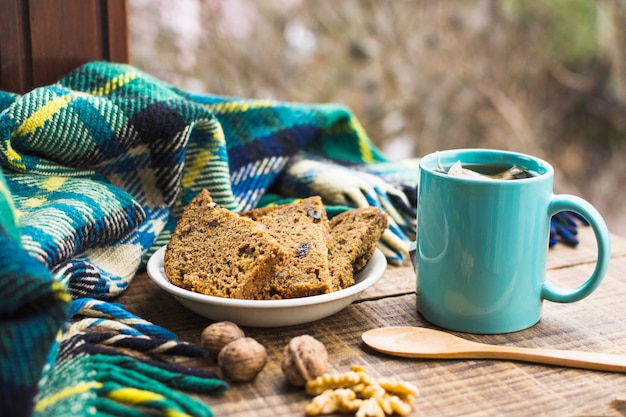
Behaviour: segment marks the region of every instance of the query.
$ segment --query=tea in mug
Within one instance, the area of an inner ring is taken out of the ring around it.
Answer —
[[[489,164],[468,164],[462,165],[460,160],[459,160],[446,171],[440,168],[440,170],[452,176],[473,178],[487,178],[503,180],[513,180],[530,178],[539,175],[539,174],[526,169],[518,165],[508,166]]]

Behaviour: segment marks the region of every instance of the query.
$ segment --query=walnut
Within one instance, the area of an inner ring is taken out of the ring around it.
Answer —
[[[217,322],[207,326],[203,331],[201,335],[201,344],[208,352],[211,357],[216,358],[224,346],[235,340],[245,337],[244,333],[235,323],[228,321],[224,321],[222,322]]]
[[[268,358],[265,347],[253,338],[248,337],[244,337],[235,340],[227,344],[219,353],[217,358],[219,367],[226,378],[233,382],[248,382],[253,380],[263,368],[267,362]]]
[[[311,380],[321,375],[325,372],[328,362],[328,356],[327,351],[323,343],[309,335],[303,335],[292,338],[285,348],[284,353],[284,357],[281,364],[281,368],[288,382],[297,387],[303,387],[307,381]]]

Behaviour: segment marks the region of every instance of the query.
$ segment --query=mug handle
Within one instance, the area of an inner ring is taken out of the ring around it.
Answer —
[[[605,222],[601,215],[590,203],[579,197],[567,194],[554,195],[548,209],[550,218],[557,213],[564,211],[573,211],[579,213],[588,221],[594,232],[596,239],[598,251],[596,265],[592,274],[583,284],[576,288],[566,289],[559,286],[547,279],[542,288],[542,298],[549,301],[564,303],[569,303],[578,301],[590,295],[598,286],[602,280],[608,267],[610,256],[610,242],[609,233]]]

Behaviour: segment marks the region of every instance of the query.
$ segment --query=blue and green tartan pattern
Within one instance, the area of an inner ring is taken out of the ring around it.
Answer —
[[[205,353],[202,349],[178,340],[172,333],[128,313],[123,306],[109,301],[124,291],[155,249],[166,243],[184,206],[205,187],[219,205],[234,211],[248,210],[281,189],[280,181],[294,183],[296,154],[337,167],[350,166],[344,173],[348,178],[359,177],[356,167],[387,162],[385,157],[374,147],[356,118],[343,106],[332,104],[303,104],[189,93],[175,88],[131,66],[94,61],[79,68],[55,84],[35,89],[23,95],[0,92],[0,307],[0,361],[0,395],[9,415],[140,415],[142,409],[163,415],[210,415],[211,409],[180,391],[221,392],[228,386],[212,373],[180,368],[155,359],[171,356],[196,356]],[[327,200],[329,210],[337,212],[359,204],[381,204],[387,192],[402,196],[393,186],[372,188],[367,180],[346,182],[353,188],[339,193],[350,198]],[[403,261],[410,237],[397,230],[390,242],[389,259]],[[324,185],[310,183],[309,191],[324,196]],[[302,177],[301,189],[305,189],[313,171]],[[139,353],[133,358],[119,352],[121,348]],[[307,195],[286,194],[280,198],[299,198]],[[407,219],[397,218],[403,225],[411,220]],[[360,193],[368,198],[354,198]]]
[[[0,156],[21,218],[32,236],[25,246],[52,267],[58,281],[67,282],[73,295],[100,297],[115,296],[124,289],[138,267],[155,248],[166,243],[182,208],[203,188],[207,188],[217,203],[232,210],[241,211],[254,207],[291,157],[304,148],[313,153],[356,163],[383,161],[383,157],[370,142],[359,123],[345,107],[334,105],[309,105],[192,94],[176,89],[130,66],[94,63],[80,68],[53,86],[36,89],[23,96],[14,96],[0,120]],[[55,219],[45,227],[37,226],[41,217]],[[91,200],[84,190],[93,187]],[[104,208],[104,201],[118,200]]]

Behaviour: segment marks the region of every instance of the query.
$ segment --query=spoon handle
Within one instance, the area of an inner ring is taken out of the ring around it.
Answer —
[[[505,346],[500,346],[494,347],[490,345],[486,345],[473,352],[477,355],[471,355],[476,358],[486,358],[515,360],[577,368],[596,370],[619,372],[626,372],[626,356],[613,354],[581,351],[571,351],[547,349],[535,348],[524,348]]]
[[[595,352],[532,348],[486,344],[469,340],[438,330],[419,327],[402,326],[374,329],[363,333],[362,339],[366,345],[378,351],[397,356],[410,358],[433,359],[495,359],[512,360],[553,365],[576,368],[618,372],[626,373],[626,355],[621,355]]]

